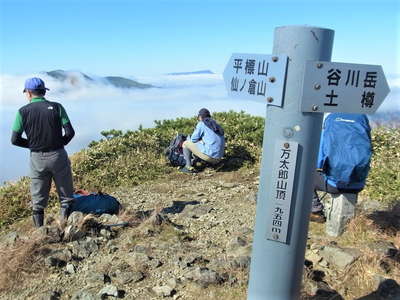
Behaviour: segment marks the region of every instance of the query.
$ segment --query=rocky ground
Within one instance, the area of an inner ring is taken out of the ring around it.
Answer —
[[[0,299],[104,299],[108,298],[141,299],[246,299],[246,293],[258,180],[258,172],[247,169],[231,172],[218,172],[207,169],[201,173],[193,175],[175,173],[164,179],[130,188],[121,188],[112,194],[123,203],[125,210],[120,216],[86,216],[76,212],[71,215],[64,230],[60,229],[55,220],[49,215],[46,226],[38,230],[31,229],[30,220],[15,225],[3,232],[0,239],[0,261],[3,269],[0,275]],[[306,299],[357,299],[361,300],[400,299],[400,288],[396,281],[400,279],[400,255],[398,249],[400,245],[400,210],[384,208],[381,204],[371,201],[363,201],[360,206],[359,216],[350,224],[346,233],[340,239],[328,238],[324,233],[324,224],[311,223],[306,256],[302,297]]]

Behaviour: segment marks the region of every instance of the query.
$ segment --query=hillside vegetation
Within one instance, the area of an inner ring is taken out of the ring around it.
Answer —
[[[135,131],[122,132],[118,130],[102,131],[104,139],[90,144],[88,148],[71,156],[75,187],[93,191],[111,192],[117,188],[133,186],[165,176],[176,170],[167,165],[163,155],[163,151],[173,136],[179,133],[191,134],[196,122],[196,117],[191,118],[180,118],[173,120],[155,121],[155,127],[146,129],[140,128]],[[378,127],[372,131],[374,151],[371,170],[366,189],[362,192],[364,196],[384,202],[394,202],[400,199],[400,128],[392,128]],[[241,168],[258,168],[261,150],[264,126],[264,118],[251,116],[243,112],[232,112],[215,113],[214,117],[225,129],[227,142],[226,155],[226,163],[222,171],[235,170]],[[29,178],[23,178],[15,183],[9,183],[0,188],[0,227],[11,224],[18,220],[30,215],[29,204]],[[55,204],[56,195],[53,189],[51,204]]]

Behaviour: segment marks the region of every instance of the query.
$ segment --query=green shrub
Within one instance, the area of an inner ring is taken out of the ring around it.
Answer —
[[[163,155],[164,149],[168,146],[171,139],[178,133],[191,134],[198,120],[194,118],[178,118],[174,120],[155,121],[155,127],[146,129],[141,127],[137,130],[124,133],[114,129],[100,132],[106,138],[90,143],[89,147],[71,156],[75,188],[96,191],[110,192],[118,186],[132,186],[140,183],[158,178],[171,172],[175,169],[168,166]],[[258,161],[262,142],[264,119],[260,117],[254,117],[242,112],[231,112],[215,113],[213,117],[224,127],[226,134],[226,156],[236,158],[245,163],[239,165],[250,166]],[[28,204],[30,200],[29,189],[29,179],[25,178],[14,184],[8,184],[0,188],[0,226],[9,224],[30,214]],[[52,199],[56,198],[53,190]]]
[[[132,186],[164,176],[175,170],[167,165],[163,153],[172,138],[178,133],[191,134],[198,120],[194,118],[179,118],[172,120],[155,121],[155,127],[146,129],[140,128],[135,131],[122,132],[114,129],[101,132],[105,139],[91,143],[89,147],[71,156],[75,189],[81,188],[92,191],[112,192],[115,188],[122,186]],[[363,194],[380,201],[392,202],[400,199],[400,128],[394,129],[381,127],[373,130],[372,134],[374,150],[369,178]],[[264,126],[264,118],[251,116],[243,112],[231,112],[214,113],[213,117],[225,128],[226,144],[226,157],[239,162],[236,167],[252,167],[257,166],[260,158]],[[30,214],[29,204],[29,178],[23,178],[16,183],[0,187],[0,227],[14,222]],[[54,201],[57,197],[53,188],[51,196]]]
[[[393,203],[400,200],[400,128],[377,127],[372,132],[373,155],[372,159],[370,172],[367,180],[367,184],[363,194],[370,198],[384,202]]]

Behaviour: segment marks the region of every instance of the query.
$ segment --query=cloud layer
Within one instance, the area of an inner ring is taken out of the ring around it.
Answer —
[[[265,104],[244,100],[231,99],[227,95],[221,75],[215,74],[148,77],[136,77],[135,80],[144,83],[149,83],[159,88],[129,90],[116,88],[99,80],[91,82],[83,79],[80,73],[76,71],[75,80],[62,82],[43,74],[28,74],[21,76],[8,75],[4,74],[0,76],[0,183],[6,180],[14,179],[22,175],[27,175],[28,153],[27,149],[20,149],[10,144],[11,126],[18,108],[28,103],[22,92],[25,79],[34,76],[39,76],[45,81],[50,90],[46,96],[49,100],[58,101],[65,107],[76,131],[76,136],[67,148],[70,153],[80,150],[91,141],[101,138],[100,131],[109,129],[136,130],[140,124],[147,128],[153,126],[154,120],[169,119],[179,117],[186,117],[195,115],[200,108],[205,107],[213,111],[243,110],[254,115],[265,116]],[[400,112],[400,76],[393,76],[388,79],[392,90],[379,111],[384,115],[389,112]]]

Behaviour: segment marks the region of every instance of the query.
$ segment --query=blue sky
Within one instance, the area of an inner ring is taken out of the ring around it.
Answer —
[[[285,25],[310,25],[330,28],[335,30],[333,61],[383,65],[386,74],[400,74],[399,58],[400,42],[399,1],[392,0],[306,1],[233,1],[210,0],[194,1],[117,1],[97,1],[93,0],[63,1],[0,0],[0,67],[3,74],[22,74],[57,69],[78,70],[99,75],[123,75],[127,76],[161,74],[161,73],[210,69],[221,74],[232,52],[271,54],[274,27]]]

